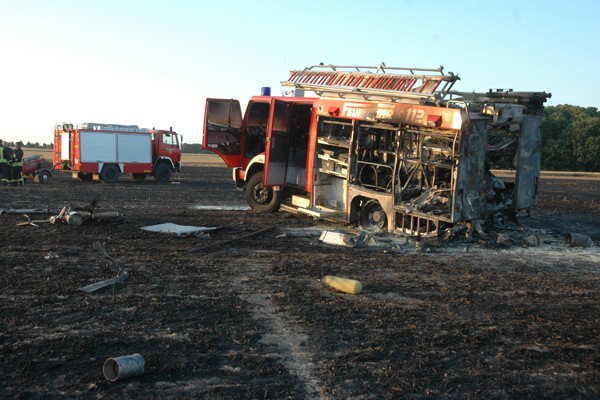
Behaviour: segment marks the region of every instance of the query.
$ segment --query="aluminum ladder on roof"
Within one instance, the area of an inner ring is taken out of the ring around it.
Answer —
[[[451,72],[444,74],[441,66],[435,69],[386,67],[384,63],[376,67],[324,65],[320,64],[300,70],[291,70],[289,80],[281,82],[282,86],[314,92],[321,97],[348,98],[371,100],[380,100],[396,102],[404,100],[409,100],[421,102],[429,101],[438,102],[445,97],[459,77]]]

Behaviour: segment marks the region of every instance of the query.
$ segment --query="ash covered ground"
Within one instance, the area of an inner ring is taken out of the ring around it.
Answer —
[[[116,184],[81,182],[56,173],[47,186],[30,182],[24,187],[0,187],[0,208],[49,208],[54,216],[65,206],[86,206],[96,199],[101,211],[117,211],[126,215],[125,222],[87,222],[77,227],[62,223],[17,226],[26,219],[23,215],[0,214],[0,328],[1,398],[202,398],[213,399],[266,398],[317,399],[474,398],[598,398],[600,394],[600,202],[600,182],[592,178],[543,178],[540,206],[518,226],[488,233],[490,237],[429,242],[417,252],[413,240],[389,235],[373,235],[367,246],[359,249],[320,243],[319,233],[344,227],[282,212],[263,216],[246,211],[243,193],[235,191],[227,167],[206,165],[185,168],[173,184],[163,185],[124,177]],[[137,353],[145,358],[145,373],[140,376],[109,383],[101,372],[106,358]],[[79,288],[116,276],[116,268],[93,247],[96,241],[129,272],[126,281],[87,294]],[[164,223],[220,228],[205,235],[180,236],[142,231],[141,227]],[[361,280],[364,291],[358,295],[341,294],[323,285],[319,280],[328,274]],[[568,232],[592,236],[592,247],[570,247],[563,238]],[[540,239],[540,246],[526,245],[531,234]],[[232,240],[274,226],[258,236]],[[50,215],[31,215],[32,219],[47,219]]]

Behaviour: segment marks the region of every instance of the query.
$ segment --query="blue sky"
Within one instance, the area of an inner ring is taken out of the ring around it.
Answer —
[[[376,65],[384,61],[388,66],[436,68],[441,65],[462,77],[453,89],[464,91],[485,91],[491,88],[552,92],[548,105],[568,104],[600,108],[599,52],[600,32],[600,2],[577,0],[482,1],[476,0],[439,1],[435,0],[307,0],[131,1],[96,0],[58,1],[24,0],[0,0],[0,117],[0,140],[51,143],[55,124],[93,122],[129,124],[175,130],[184,135],[185,143],[199,143],[201,139],[205,98],[237,98],[244,104],[264,86],[270,86],[273,94],[281,94],[280,82],[288,77],[290,69],[299,69],[320,63],[346,65]]]

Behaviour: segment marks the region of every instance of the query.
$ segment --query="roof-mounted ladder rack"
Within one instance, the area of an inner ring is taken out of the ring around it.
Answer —
[[[489,89],[489,92],[466,92],[452,91],[448,92],[450,99],[455,99],[471,103],[509,103],[523,105],[527,108],[527,114],[542,115],[543,111],[543,106],[547,99],[552,98],[552,93],[542,92],[532,92],[514,91],[511,89]]]
[[[435,69],[386,67],[383,63],[377,67],[361,66],[316,65],[300,70],[292,70],[288,80],[282,82],[282,87],[290,87],[306,91],[312,91],[321,97],[349,98],[369,100],[379,100],[396,102],[409,100],[419,102],[433,101],[437,103],[445,97],[459,77],[451,72],[444,74],[441,66]]]

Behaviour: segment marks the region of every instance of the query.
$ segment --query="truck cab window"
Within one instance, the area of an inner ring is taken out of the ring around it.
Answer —
[[[172,145],[177,145],[177,141],[175,135],[169,134],[168,133],[163,135],[163,142],[164,144],[174,146]]]
[[[267,128],[270,107],[270,103],[251,103],[246,122],[245,137],[245,146],[244,157],[251,158],[256,155],[265,151]]]

